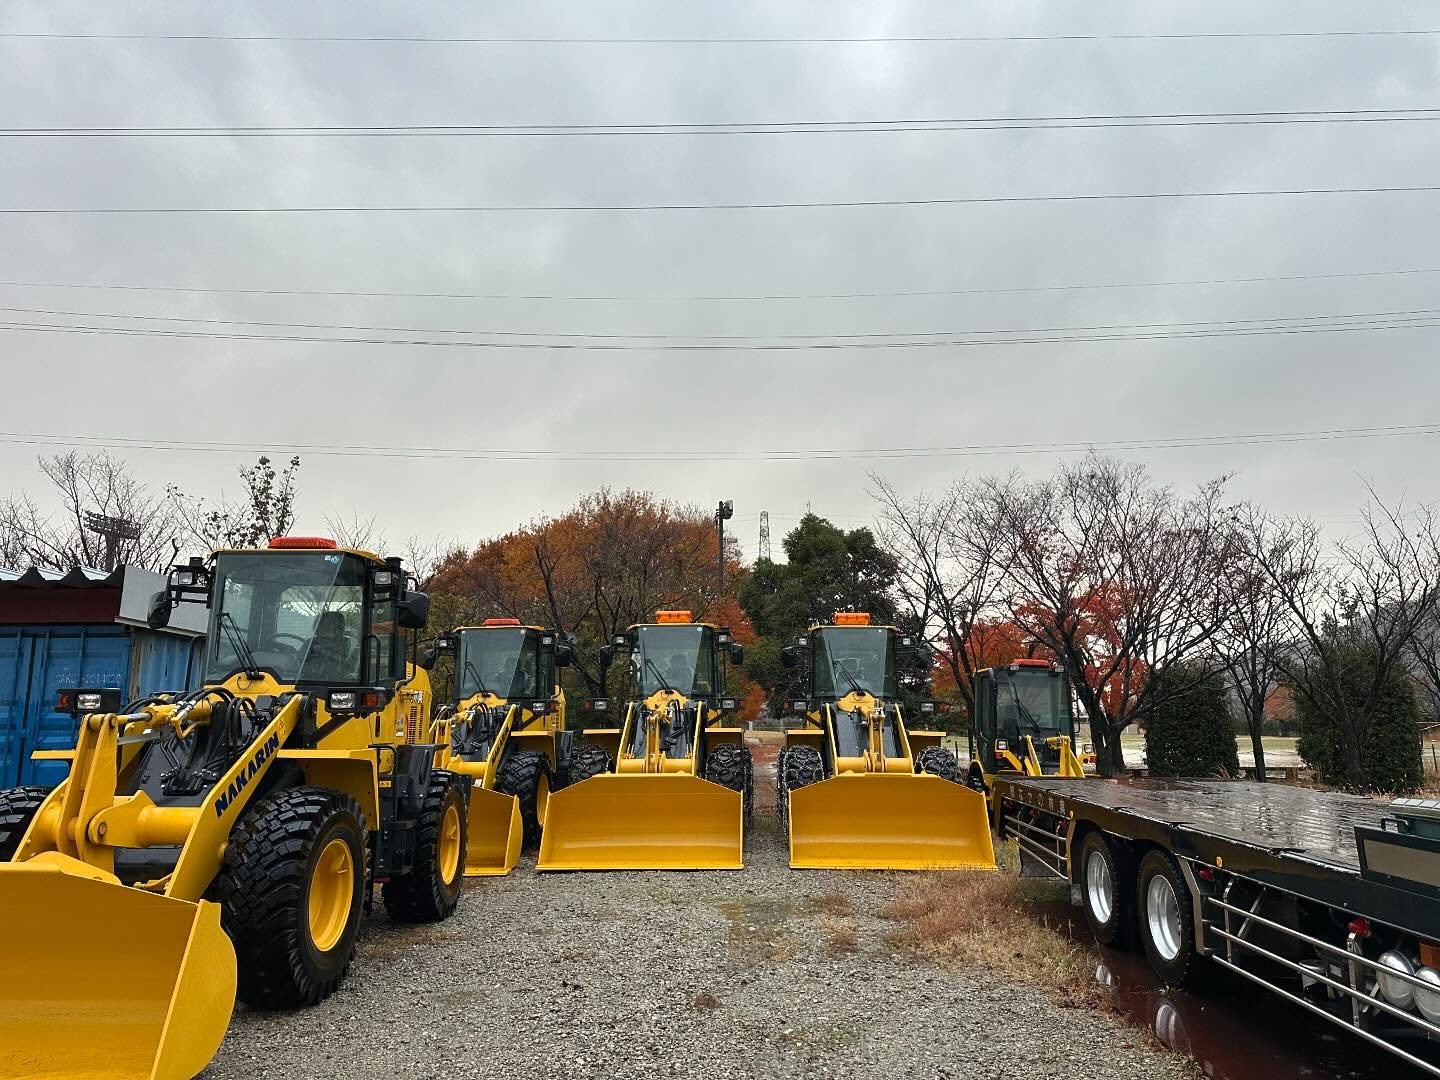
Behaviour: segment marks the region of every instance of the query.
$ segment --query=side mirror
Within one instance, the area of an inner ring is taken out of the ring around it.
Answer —
[[[432,669],[436,663],[438,654],[435,648],[431,647],[422,651],[419,658],[419,666],[427,671]]]
[[[167,592],[160,591],[153,594],[150,599],[147,616],[147,624],[149,628],[157,630],[168,626],[171,613],[171,606]]]
[[[573,663],[575,656],[575,647],[571,644],[562,642],[556,644],[554,653],[555,663],[557,667],[568,667]]]
[[[795,668],[799,666],[799,657],[796,648],[792,646],[788,646],[781,649],[780,657],[783,667],[790,669]]]
[[[744,647],[737,643],[731,642],[728,646],[729,659],[732,664],[739,665],[743,665],[744,661]]]
[[[601,647],[599,651],[599,655],[602,665],[608,667],[613,661],[615,651],[613,646],[608,644]]]
[[[407,629],[424,629],[428,622],[429,602],[427,593],[407,590],[401,594],[398,603],[398,622],[401,627]]]

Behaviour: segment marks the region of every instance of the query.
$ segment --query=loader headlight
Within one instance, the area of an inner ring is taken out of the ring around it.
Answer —
[[[935,702],[931,701],[920,702],[920,712],[923,714],[932,714],[937,711]]]
[[[1397,1008],[1408,1009],[1415,1004],[1415,988],[1407,981],[1383,973],[1378,975],[1379,989],[1386,1000]],[[1379,956],[1379,962],[1383,967],[1402,972],[1407,975],[1415,975],[1415,966],[1411,960],[1401,952],[1390,950]]]
[[[80,692],[75,695],[76,706],[80,711],[93,712],[100,710],[103,696],[98,692],[90,691],[88,692]]]
[[[357,694],[352,691],[332,691],[329,695],[327,707],[330,712],[346,712],[353,711],[357,704]]]
[[[997,739],[995,743],[995,748],[997,752],[1005,752],[1009,750],[1008,740],[1001,739]]]
[[[718,706],[720,710],[728,711],[738,709],[739,705],[738,699],[733,697],[723,697],[718,700]]]

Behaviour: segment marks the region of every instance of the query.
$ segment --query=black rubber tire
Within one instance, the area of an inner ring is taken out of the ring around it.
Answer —
[[[788,817],[788,793],[825,779],[823,757],[818,749],[803,744],[787,748],[788,752],[784,756],[779,780],[785,795],[785,810],[781,819],[783,833],[788,837],[789,824]]]
[[[915,760],[915,771],[936,776],[961,786],[966,786],[966,778],[955,755],[939,746],[931,746],[922,750]]]
[[[523,848],[528,849],[538,846],[543,825],[540,812],[540,793],[543,785],[547,794],[553,790],[552,773],[547,755],[537,751],[510,751],[501,762],[496,779],[496,790],[516,797],[519,801],[523,827]]]
[[[340,791],[309,786],[288,789],[262,799],[249,809],[231,834],[212,894],[222,904],[222,924],[234,944],[238,963],[238,998],[257,1009],[287,1009],[316,1004],[331,994],[346,976],[355,950],[366,879],[367,844],[365,819],[355,799]],[[308,923],[309,889],[321,852],[337,837],[347,843],[355,872],[351,910],[340,939],[324,953],[314,946]]]
[[[1097,941],[1104,946],[1118,946],[1127,943],[1134,924],[1134,900],[1133,875],[1129,873],[1129,865],[1124,853],[1100,831],[1089,831],[1081,843],[1076,876],[1082,890],[1082,906],[1087,923]],[[1103,860],[1108,870],[1112,884],[1113,901],[1105,918],[1097,914],[1097,903],[1092,902],[1087,871],[1092,856]]]
[[[48,795],[50,790],[40,786],[23,786],[17,788],[0,791],[0,863],[9,862],[14,856],[35,815]]]
[[[989,787],[985,782],[983,770],[977,762],[972,761],[966,774],[966,785],[972,789],[980,792],[988,797],[989,793]]]
[[[570,760],[567,787],[581,782],[594,776],[614,771],[614,761],[610,754],[601,745],[590,743],[580,743],[573,751]]]
[[[409,873],[393,876],[382,886],[382,898],[390,918],[396,922],[417,924],[437,922],[449,917],[456,910],[463,883],[466,854],[468,817],[464,790],[458,777],[446,770],[432,770],[428,788],[417,823],[415,863]],[[457,810],[460,833],[459,857],[447,880],[441,863],[439,847],[443,820],[451,806]]]
[[[775,775],[776,797],[775,804],[776,814],[781,824],[783,836],[788,822],[788,793],[784,783],[785,765],[790,747],[783,745],[777,755]]]
[[[707,756],[704,766],[704,779],[738,792],[742,795],[744,826],[749,827],[753,810],[753,759],[748,747],[731,744],[723,744],[712,749]]]
[[[1193,929],[1193,903],[1188,886],[1178,865],[1170,854],[1160,849],[1151,849],[1141,859],[1136,876],[1135,890],[1138,934],[1150,968],[1170,987],[1181,987],[1193,979],[1198,954],[1195,945]],[[1149,886],[1154,879],[1162,877],[1167,881],[1175,896],[1178,913],[1178,953],[1168,960],[1159,950],[1150,923],[1148,905]]]

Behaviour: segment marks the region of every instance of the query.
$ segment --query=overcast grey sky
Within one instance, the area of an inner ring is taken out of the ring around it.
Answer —
[[[866,470],[877,469],[906,491],[940,487],[963,471],[1048,470],[1053,453],[766,461],[761,452],[1127,440],[1440,423],[1439,328],[923,348],[721,352],[483,349],[0,331],[0,432],[285,446],[299,444],[559,451],[558,461],[303,455],[300,526],[315,531],[328,513],[373,513],[392,538],[433,531],[470,541],[567,506],[598,484],[644,487],[683,501],[735,500],[737,532],[751,555],[762,508],[779,536],[810,506],[846,525],[869,519]],[[558,334],[819,335],[1040,328],[1303,317],[1440,308],[1440,273],[1376,273],[1440,269],[1440,191],[1202,199],[608,213],[1,215],[0,279],[6,282],[625,297],[603,300],[361,298],[0,286],[0,305],[48,311]],[[1245,111],[1440,108],[1440,35],[1317,38],[769,45],[460,44],[0,39],[1,126],[705,123]],[[1440,183],[1440,121],[1001,131],[616,137],[0,139],[0,208],[774,202],[1430,185]],[[567,37],[734,37],[1105,34],[1437,29],[1440,13],[1412,3],[1118,3],[649,2],[389,5],[369,3],[12,3],[0,15],[0,32]],[[1438,496],[1434,435],[1124,452],[1179,485],[1235,471],[1235,492],[1344,525],[1371,480],[1384,495],[1429,500]],[[143,478],[199,491],[228,487],[253,453],[117,448]],[[862,298],[719,301],[695,296],[923,292],[1360,273],[1320,280]],[[41,486],[33,444],[0,440],[0,493]],[[177,325],[0,311],[0,320],[170,328]],[[181,324],[188,330],[329,335],[337,332]],[[753,455],[729,460],[674,460],[679,449]],[[650,451],[651,460],[596,460],[602,451]]]

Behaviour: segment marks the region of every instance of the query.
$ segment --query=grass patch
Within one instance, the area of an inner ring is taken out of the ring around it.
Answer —
[[[1095,962],[1089,951],[1070,940],[1057,900],[1063,903],[1064,887],[1054,882],[1019,879],[1012,867],[1003,866],[999,873],[960,871],[925,874],[905,879],[896,898],[883,909],[881,914],[902,924],[888,939],[894,944],[916,950],[939,961],[987,970],[997,975],[1044,990],[1062,1006],[1108,1009],[1111,1003],[1105,990],[1094,981]],[[1008,847],[1000,854],[1002,864],[1015,861]]]
[[[809,906],[815,913],[837,916],[849,914],[851,910],[851,902],[848,896],[837,893],[831,893],[810,899]]]
[[[693,997],[691,1001],[691,1008],[700,1012],[712,1012],[722,1007],[719,999],[709,992],[701,992]]]

